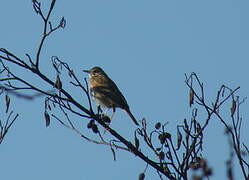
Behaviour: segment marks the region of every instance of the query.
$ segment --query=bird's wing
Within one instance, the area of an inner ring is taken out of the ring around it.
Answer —
[[[113,81],[112,81],[111,85],[114,93],[113,92],[115,99],[116,99],[118,104],[119,104],[121,108],[125,109],[129,108],[128,104],[125,98],[119,89]]]
[[[94,91],[96,91],[100,94],[101,94],[110,100],[113,105],[111,106],[121,107],[119,108],[125,109],[129,109],[129,107],[126,100],[114,82],[110,79],[108,82],[108,85],[101,84],[103,85],[94,87]]]

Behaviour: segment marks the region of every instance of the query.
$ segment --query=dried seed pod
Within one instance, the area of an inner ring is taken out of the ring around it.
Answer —
[[[171,134],[169,133],[165,132],[161,134],[159,134],[158,139],[160,140],[161,144],[164,144],[166,140],[166,139],[171,138]]]
[[[98,128],[96,124],[93,124],[92,126],[92,130],[94,133],[98,133],[99,132]]]
[[[94,124],[94,120],[90,120],[88,124],[87,125],[88,130],[89,129],[92,128],[93,124]]]
[[[158,121],[155,125],[156,130],[157,129],[160,129],[161,125],[160,121],[159,123]]]
[[[138,179],[139,180],[144,180],[145,176],[145,174],[144,173],[140,173]]]

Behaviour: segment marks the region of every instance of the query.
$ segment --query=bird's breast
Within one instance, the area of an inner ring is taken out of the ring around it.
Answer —
[[[90,88],[91,96],[93,97],[97,104],[102,106],[110,108],[115,106],[113,100],[107,96],[106,95],[106,94],[101,91],[99,91],[99,87],[95,86],[97,87]]]

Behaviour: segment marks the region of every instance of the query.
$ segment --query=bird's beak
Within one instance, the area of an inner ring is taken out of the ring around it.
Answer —
[[[83,72],[90,73],[90,70],[83,70]]]

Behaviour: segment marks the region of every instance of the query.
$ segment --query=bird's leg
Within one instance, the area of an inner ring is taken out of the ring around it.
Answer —
[[[113,107],[113,113],[110,118],[111,119],[112,119],[116,111],[116,109],[117,108]]]
[[[103,112],[103,110],[102,110],[100,105],[97,106],[97,111],[98,115],[102,114]]]

